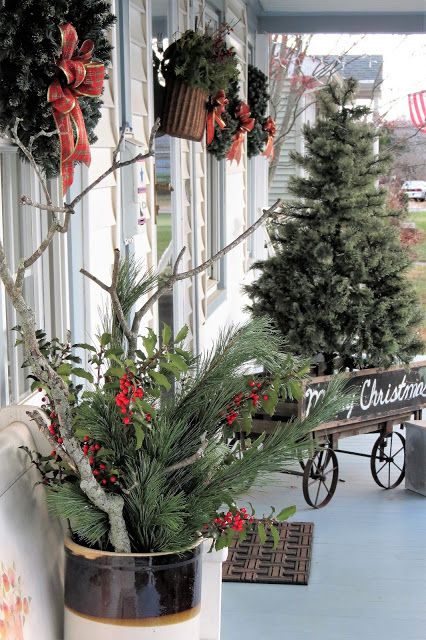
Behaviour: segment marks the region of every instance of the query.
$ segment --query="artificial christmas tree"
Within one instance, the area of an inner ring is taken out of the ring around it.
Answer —
[[[422,314],[413,288],[405,276],[411,260],[400,244],[397,230],[389,222],[385,204],[385,191],[377,187],[377,178],[388,170],[389,157],[375,154],[373,148],[376,133],[372,125],[367,122],[368,108],[353,105],[356,83],[352,78],[341,86],[331,84],[319,93],[320,114],[317,123],[304,128],[306,155],[294,154],[294,160],[307,171],[307,177],[294,177],[291,182],[291,192],[300,199],[288,207],[289,216],[272,227],[276,255],[253,266],[260,271],[258,280],[246,288],[252,299],[253,315],[269,315],[274,318],[294,353],[314,358],[321,356],[325,364],[325,373],[332,373],[337,368],[346,367],[350,369],[389,365],[399,361],[407,362],[423,348],[416,327]]]

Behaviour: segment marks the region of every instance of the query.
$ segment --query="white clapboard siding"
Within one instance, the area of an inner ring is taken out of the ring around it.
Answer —
[[[294,163],[290,156],[292,151],[304,152],[304,142],[302,128],[305,123],[314,121],[316,112],[315,106],[312,102],[312,95],[303,96],[298,106],[298,110],[301,111],[292,128],[287,134],[281,149],[279,161],[272,183],[269,186],[269,203],[271,204],[279,198],[291,199],[294,197],[289,193],[288,186],[290,176],[303,175],[303,170]],[[289,81],[287,81],[284,88],[277,119],[277,125],[281,122],[284,114],[287,97],[291,89]]]
[[[154,119],[152,91],[152,80],[151,25],[150,0],[130,0],[129,12],[130,24],[130,70],[132,123],[134,135],[137,140],[147,146]],[[142,260],[145,269],[154,269],[157,263],[154,179],[154,165],[153,160],[149,158],[145,163],[147,189],[146,194],[146,207],[144,211],[145,224],[142,228],[141,233],[137,234],[134,239],[133,249],[136,257]],[[156,327],[157,315],[154,310],[144,318],[144,325]]]
[[[248,225],[248,190],[247,185],[248,163],[245,140],[243,156],[239,165],[234,162],[227,161],[227,178],[226,182],[227,188],[227,202],[226,241],[229,242],[239,235]],[[240,0],[230,0],[226,3],[225,14],[225,21],[232,26],[233,30],[229,37],[229,44],[233,46],[237,53],[240,70],[240,96],[242,100],[247,101],[248,42],[248,30],[246,4]],[[230,259],[233,265],[238,266],[233,276],[242,280],[243,275],[248,269],[248,257],[249,259],[247,240],[235,249],[235,253]]]
[[[84,267],[103,281],[109,282],[111,275],[111,267],[113,259],[113,251],[116,245],[115,230],[117,213],[116,208],[117,176],[112,173],[91,191],[88,197],[87,219],[83,223],[88,232],[85,241],[87,245],[84,261]],[[115,67],[116,67],[116,53],[113,49],[112,63],[108,70],[108,79],[105,79],[102,100],[101,118],[96,128],[97,141],[91,148],[91,164],[87,173],[87,179],[90,183],[107,169],[112,164],[112,154],[118,139],[117,94]],[[88,293],[86,300],[86,331],[88,336],[93,336],[100,327],[101,321],[99,310],[104,309],[109,296],[91,281],[85,281]]]

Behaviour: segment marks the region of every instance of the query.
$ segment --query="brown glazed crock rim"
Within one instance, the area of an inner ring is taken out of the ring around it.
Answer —
[[[205,538],[201,536],[200,539],[191,545],[182,549],[168,552],[152,552],[148,553],[130,552],[131,553],[123,552],[115,552],[98,550],[83,546],[75,542],[67,535],[64,540],[64,547],[77,555],[85,557],[90,560],[93,560],[100,557],[122,557],[126,558],[139,557],[157,557],[178,555],[196,548],[201,545]]]

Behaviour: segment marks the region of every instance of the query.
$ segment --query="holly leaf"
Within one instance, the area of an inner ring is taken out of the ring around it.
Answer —
[[[72,365],[68,363],[61,363],[57,369],[57,373],[62,376],[70,376],[73,369]]]
[[[144,437],[144,433],[142,427],[142,426],[139,422],[135,422],[133,425],[134,427],[136,440],[135,449],[137,450],[141,448],[143,441]]]
[[[120,347],[113,347],[106,350],[105,355],[105,356],[109,358],[112,354],[116,356],[121,356],[124,354],[124,350]]]
[[[182,372],[186,372],[188,369],[188,365],[184,358],[180,355],[173,353],[169,353],[168,356],[169,362],[177,368]]]
[[[280,535],[278,530],[274,525],[270,525],[270,527],[269,527],[271,535],[273,539],[273,549],[275,550],[278,546],[280,539]]]
[[[223,549],[228,546],[227,538],[226,535],[222,534],[216,541],[215,543],[215,547],[216,551],[219,551]]]
[[[105,376],[109,376],[121,378],[125,373],[125,369],[122,367],[110,367],[106,372]]]
[[[121,365],[122,361],[120,357],[113,353],[105,354],[105,356],[112,362],[114,362]]]
[[[278,400],[278,395],[275,389],[271,387],[263,394],[268,396],[267,400],[262,399],[262,407],[268,415],[273,416],[275,412],[275,410]]]
[[[80,378],[81,378],[85,379],[91,383],[93,383],[93,375],[89,372],[82,368],[72,368],[72,374]]]
[[[275,519],[279,522],[282,522],[286,520],[292,516],[296,513],[296,506],[294,505],[283,509],[277,514]]]
[[[111,343],[112,338],[111,334],[107,333],[103,333],[100,338],[100,343],[102,347],[106,346]]]
[[[170,326],[165,323],[163,323],[162,338],[162,343],[163,345],[167,345],[170,341],[172,334],[172,332]]]
[[[187,325],[184,325],[179,331],[176,336],[174,340],[175,343],[179,343],[183,341],[187,337],[189,329]]]
[[[181,373],[181,371],[175,366],[170,363],[161,360],[160,365],[160,369],[172,373],[175,378],[179,378]]]
[[[266,542],[267,536],[265,528],[265,527],[261,521],[258,525],[258,534],[260,541],[262,545]]]
[[[303,396],[303,391],[302,386],[298,381],[294,380],[290,380],[288,384],[289,390],[291,395],[293,399],[297,400],[301,400]]]
[[[143,337],[142,340],[145,349],[147,353],[148,357],[152,357],[154,354],[154,350],[157,342],[157,338],[156,334],[151,330],[153,329],[149,329],[149,331],[148,336]]]
[[[76,343],[71,346],[74,348],[79,348],[90,351],[96,353],[96,349],[94,346],[87,343]]]
[[[171,385],[169,381],[165,375],[159,372],[155,371],[149,371],[149,376],[159,385],[163,387],[167,390],[171,389]]]

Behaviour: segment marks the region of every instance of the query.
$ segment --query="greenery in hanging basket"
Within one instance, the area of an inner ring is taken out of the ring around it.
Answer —
[[[100,0],[23,0],[19,2],[12,0],[4,0],[0,12],[0,40],[2,44],[0,51],[0,131],[14,126],[16,117],[21,118],[22,122],[20,137],[26,146],[32,136],[36,136],[32,147],[33,155],[49,178],[59,174],[59,137],[55,135],[48,137],[39,135],[41,131],[49,132],[55,129],[51,106],[47,101],[47,89],[58,72],[54,62],[60,54],[61,42],[60,25],[70,22],[77,31],[80,45],[85,39],[93,40],[96,60],[108,64],[111,56],[111,47],[107,38],[107,32],[115,21],[110,9],[110,3]],[[79,99],[90,143],[97,141],[94,131],[101,114],[101,99],[81,96]]]
[[[261,154],[264,150],[268,138],[268,134],[264,127],[267,119],[266,114],[268,107],[269,98],[268,87],[268,77],[259,69],[255,65],[248,64],[248,97],[247,101],[250,108],[251,116],[255,118],[256,122],[252,130],[247,133],[247,153],[249,158]]]
[[[164,53],[161,65],[161,72],[166,81],[176,79],[189,86],[201,88],[208,95],[213,95],[222,88],[226,92],[230,82],[238,79],[237,57],[233,48],[226,45],[225,39],[231,28],[227,25],[222,25],[213,34],[209,34],[207,30],[188,30],[179,38],[168,47]]]

